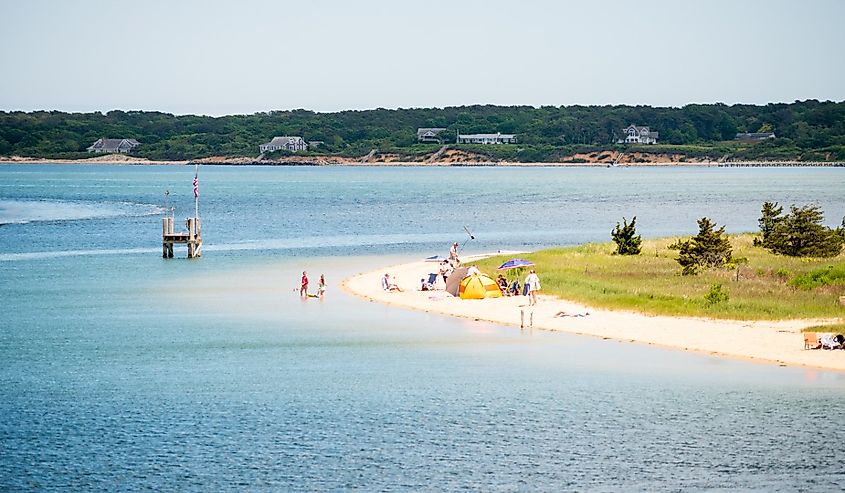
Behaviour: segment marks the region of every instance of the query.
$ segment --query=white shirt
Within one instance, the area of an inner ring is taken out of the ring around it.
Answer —
[[[540,291],[540,281],[538,276],[536,273],[532,273],[527,276],[525,280],[525,284],[529,285],[529,291]]]

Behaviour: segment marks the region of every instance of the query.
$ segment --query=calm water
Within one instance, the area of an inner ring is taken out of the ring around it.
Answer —
[[[204,167],[199,174],[206,255],[198,261],[160,259],[160,220],[167,188],[178,219],[192,213],[191,170],[187,167],[69,166],[1,166],[0,171],[0,393],[0,490],[384,490],[577,491],[672,490],[842,491],[845,482],[845,374],[734,361],[562,334],[521,333],[513,328],[399,310],[361,301],[341,293],[337,283],[350,274],[447,250],[450,241],[465,241],[465,224],[478,238],[465,244],[468,253],[606,240],[616,220],[637,214],[639,230],[647,236],[695,233],[695,219],[705,214],[732,231],[754,230],[762,201],[822,205],[831,226],[845,214],[844,169],[397,169]],[[330,289],[325,301],[301,301],[293,292],[302,269],[329,277]]]

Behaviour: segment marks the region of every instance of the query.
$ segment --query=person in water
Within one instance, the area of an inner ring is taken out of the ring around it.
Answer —
[[[325,278],[323,274],[321,274],[319,281],[317,294],[321,299],[324,297],[326,289],[326,283]]]
[[[301,280],[300,294],[303,298],[308,296],[308,290],[309,280],[307,276],[307,272],[303,270]]]

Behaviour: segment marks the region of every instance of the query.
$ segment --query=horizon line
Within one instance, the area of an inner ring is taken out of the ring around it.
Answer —
[[[250,113],[246,112],[218,113],[192,112],[176,112],[157,109],[137,109],[113,108],[106,110],[99,109],[85,110],[71,110],[38,108],[34,109],[0,109],[1,113],[49,113],[54,112],[72,114],[106,114],[116,111],[127,113],[159,113],[177,116],[200,116],[207,117],[248,116],[278,112],[298,112],[303,111],[318,114],[329,114],[351,112],[362,112],[384,110],[392,111],[411,110],[442,110],[455,108],[484,107],[514,108],[523,107],[538,109],[546,107],[563,108],[583,107],[588,108],[595,107],[599,108],[608,107],[628,107],[632,108],[643,107],[670,109],[682,109],[688,106],[698,105],[705,106],[714,106],[721,105],[729,107],[738,106],[752,106],[763,107],[782,104],[789,105],[815,101],[821,103],[843,103],[845,100],[807,98],[794,100],[790,102],[782,101],[771,101],[764,103],[747,103],[737,102],[728,104],[721,101],[709,102],[690,102],[681,106],[619,103],[593,104],[563,104],[559,105],[549,104],[538,105],[530,104],[509,104],[475,103],[456,105],[434,106],[411,106],[352,108],[333,110],[319,110],[301,107],[297,108],[256,110]]]

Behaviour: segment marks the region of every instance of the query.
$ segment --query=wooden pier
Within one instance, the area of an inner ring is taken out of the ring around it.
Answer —
[[[173,258],[174,254],[174,244],[187,244],[187,258],[201,257],[202,249],[201,227],[199,218],[188,218],[186,221],[187,231],[174,232],[174,219],[171,217],[166,217],[162,219],[162,236],[163,258]]]
[[[717,163],[719,167],[845,167],[845,162],[814,162],[792,161],[725,161]]]

